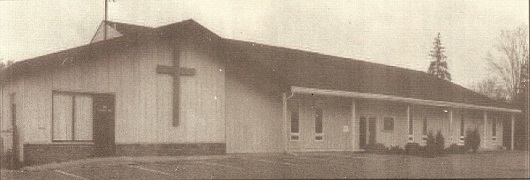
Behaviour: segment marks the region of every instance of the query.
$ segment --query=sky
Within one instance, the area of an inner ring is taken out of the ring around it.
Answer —
[[[437,33],[441,33],[441,42],[447,48],[445,53],[454,82],[468,88],[487,77],[489,73],[485,57],[490,52],[494,52],[501,30],[510,30],[520,26],[529,26],[529,0],[471,0],[435,1],[401,0],[390,1],[374,0],[350,0],[346,1],[310,0],[251,0],[247,1],[239,0],[178,1],[174,0],[114,0],[109,3],[109,20],[153,27],[174,23],[191,18],[222,37],[227,38],[310,51],[331,55],[356,59],[422,71],[426,71],[431,60],[428,55]],[[89,43],[99,24],[104,18],[104,0],[72,0],[6,1],[0,0],[0,61],[14,60],[18,61],[71,48]]]

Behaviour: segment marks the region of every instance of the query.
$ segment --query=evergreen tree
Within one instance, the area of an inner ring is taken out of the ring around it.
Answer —
[[[448,71],[447,63],[446,60],[447,56],[444,55],[445,49],[441,43],[440,37],[440,33],[438,33],[438,35],[435,39],[434,43],[433,44],[434,46],[432,51],[431,49],[429,56],[431,56],[433,60],[430,64],[428,71],[429,74],[432,74],[441,79],[447,80],[451,81],[451,75]]]

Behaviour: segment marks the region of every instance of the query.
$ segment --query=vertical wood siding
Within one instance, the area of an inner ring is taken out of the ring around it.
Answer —
[[[18,121],[20,125],[21,143],[51,143],[52,123],[52,90],[83,92],[112,93],[116,95],[116,143],[166,143],[225,142],[224,107],[224,66],[218,56],[213,44],[203,38],[194,37],[185,41],[182,56],[181,66],[197,68],[197,76],[183,77],[181,82],[182,92],[183,124],[178,127],[171,127],[172,105],[172,78],[167,75],[156,74],[155,67],[159,64],[171,65],[171,58],[170,49],[165,39],[144,39],[135,45],[129,44],[112,49],[108,52],[93,52],[93,57],[72,57],[65,59],[63,64],[57,67],[46,69],[34,76],[21,77],[12,85],[4,86],[3,99],[8,99],[10,92],[17,92],[17,105]],[[2,101],[2,129],[9,129],[10,117],[8,101]]]
[[[282,94],[280,88],[280,84],[275,79],[271,72],[267,72],[257,64],[251,64],[252,57],[239,57],[236,51],[236,57],[228,57],[233,59],[228,59],[226,74],[226,111],[227,145],[227,153],[233,153],[256,152],[282,152],[284,147],[283,136]]]

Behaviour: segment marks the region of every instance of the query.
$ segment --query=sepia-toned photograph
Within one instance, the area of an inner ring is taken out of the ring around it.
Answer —
[[[157,179],[483,179],[530,178],[529,71],[529,0],[523,0],[309,0],[195,0],[0,0],[0,180],[58,179],[62,180]]]

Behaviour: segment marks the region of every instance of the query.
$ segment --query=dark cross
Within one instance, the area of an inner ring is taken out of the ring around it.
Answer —
[[[179,56],[180,58],[180,49],[177,42],[176,44],[175,42],[173,52],[173,66],[171,66],[157,65],[156,70],[157,74],[167,74],[172,75],[173,79],[173,126],[176,127],[179,125],[179,121],[180,107],[179,105],[180,101],[180,76],[191,76],[195,75],[196,71],[197,70],[193,68],[189,68],[179,67],[180,61]]]

